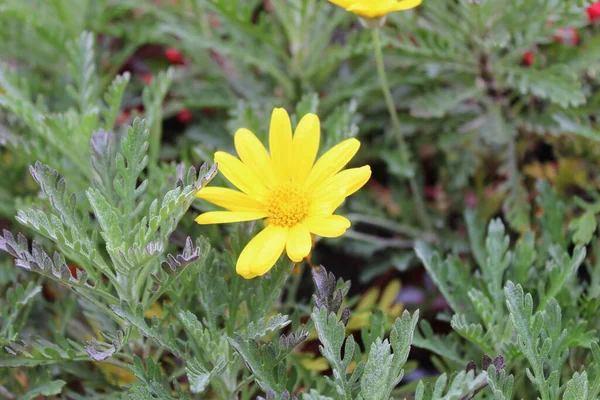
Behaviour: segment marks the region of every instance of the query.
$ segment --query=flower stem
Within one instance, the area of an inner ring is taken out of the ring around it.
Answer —
[[[408,148],[402,130],[385,71],[381,46],[380,32],[380,28],[372,28],[372,33],[377,69],[381,86],[384,96],[387,108],[391,118],[400,154],[402,165],[409,166],[411,162]],[[424,227],[429,231],[433,228],[426,211],[425,204],[421,191],[417,182],[413,171],[408,177],[410,187],[415,200],[416,210],[420,220]]]

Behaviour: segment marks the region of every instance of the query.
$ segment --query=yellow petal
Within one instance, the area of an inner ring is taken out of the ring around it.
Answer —
[[[266,217],[266,213],[262,212],[244,212],[222,211],[215,211],[211,212],[208,212],[198,216],[195,220],[197,223],[202,225],[211,224],[228,223],[250,221],[260,219]]]
[[[304,220],[302,223],[310,232],[323,237],[327,237],[331,238],[340,236],[344,234],[351,224],[347,218],[337,215],[333,215],[322,218],[318,217],[310,217]]]
[[[273,110],[271,119],[269,137],[269,144],[271,156],[275,170],[279,178],[286,180],[292,177],[293,164],[294,160],[292,146],[292,129],[289,116],[285,109],[281,108],[277,108]]]
[[[356,307],[356,310],[369,310],[375,305],[380,293],[379,288],[371,288],[361,297],[359,302]]]
[[[304,368],[314,371],[319,372],[323,372],[329,370],[330,366],[327,360],[324,357],[310,358],[314,355],[310,354],[310,356],[301,358],[300,361]]]
[[[394,11],[401,11],[410,9],[414,8],[418,6],[422,3],[422,0],[403,0],[401,1],[392,1],[392,2],[394,6]]]
[[[301,120],[296,128],[293,139],[293,150],[296,161],[294,167],[294,176],[299,183],[303,183],[314,164],[318,151],[320,139],[320,119],[314,114],[306,114]]]
[[[290,227],[289,233],[287,238],[286,249],[287,254],[290,259],[295,262],[301,262],[310,252],[312,246],[312,242],[310,233],[306,227],[300,224]]]
[[[255,173],[247,166],[234,156],[224,152],[215,152],[215,160],[218,164],[219,170],[232,184],[245,193],[251,196],[259,199],[265,197],[267,193],[267,189]]]
[[[392,305],[396,302],[396,299],[399,293],[401,288],[401,284],[398,279],[394,279],[386,286],[383,292],[380,302],[380,307],[382,311],[386,312],[391,309]]]
[[[344,8],[346,8],[350,7],[355,0],[328,0],[332,3]]]
[[[329,196],[320,198],[316,198],[311,202],[308,215],[311,217],[325,217],[329,216],[342,204],[346,197],[343,191],[338,192],[332,192]]]
[[[372,6],[367,4],[355,3],[348,7],[347,10],[360,16],[368,18],[375,18],[382,17],[392,10],[385,8],[380,7],[382,6]]]
[[[341,192],[347,197],[359,190],[369,179],[371,175],[371,169],[369,165],[358,168],[354,168],[342,171],[326,180],[315,189],[314,190],[314,198],[317,199],[326,198],[332,195],[338,196]]]
[[[286,244],[288,233],[288,228],[270,225],[265,228],[250,241],[240,254],[236,266],[236,270],[238,274],[247,279],[263,275],[271,269],[280,257]]]
[[[310,172],[304,187],[310,188],[314,187],[318,184],[329,178],[339,172],[352,158],[357,152],[360,146],[360,142],[356,139],[352,138],[344,141],[335,146],[319,158]]]
[[[399,1],[395,0],[381,0],[377,2],[373,2],[372,0],[356,0],[349,6],[345,8],[349,11],[359,15],[370,18],[374,18],[381,17],[390,12],[407,10],[416,7],[421,4],[422,0],[403,0]]]
[[[272,187],[275,182],[275,176],[273,171],[273,167],[271,159],[267,151],[261,142],[250,130],[242,128],[238,130],[234,137],[235,147],[238,154],[243,163],[249,167],[261,180],[266,187]]]
[[[262,204],[253,198],[246,194],[232,189],[219,187],[205,187],[196,194],[196,197],[203,199],[231,211],[258,212],[262,212],[263,208]]]

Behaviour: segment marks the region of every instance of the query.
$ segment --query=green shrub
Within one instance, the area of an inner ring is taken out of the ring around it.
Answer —
[[[0,397],[27,399],[56,396],[74,399],[128,398],[307,399],[598,399],[600,394],[600,349],[598,345],[600,274],[597,222],[600,205],[598,178],[599,27],[584,14],[592,2],[548,0],[427,0],[413,11],[389,14],[383,28],[364,28],[355,16],[322,0],[173,0],[6,0],[0,4],[0,226],[4,229],[0,238]],[[246,281],[235,272],[238,254],[261,228],[254,222],[225,227],[195,225],[193,217],[213,207],[194,198],[212,180],[225,184],[211,153],[233,148],[233,132],[244,126],[267,142],[267,118],[273,107],[286,107],[294,125],[307,113],[318,113],[323,124],[322,150],[355,136],[363,142],[357,163],[372,165],[374,179],[341,208],[354,225],[342,239],[316,241],[313,255],[301,267],[282,257],[268,275]],[[365,285],[400,275],[406,284],[418,285],[421,266],[435,287],[415,309],[400,311],[395,286],[358,295]],[[164,47],[177,49],[182,62],[165,59]],[[421,376],[430,360],[434,375]],[[447,306],[434,304],[438,291]]]

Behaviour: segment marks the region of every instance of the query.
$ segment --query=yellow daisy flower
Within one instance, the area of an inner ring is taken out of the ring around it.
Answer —
[[[332,214],[348,196],[355,192],[367,182],[371,174],[370,166],[365,166],[341,171],[357,152],[361,144],[355,139],[348,139],[335,146],[316,161],[320,139],[320,120],[315,114],[307,114],[301,119],[293,135],[289,116],[283,108],[273,110],[269,135],[270,155],[256,136],[246,128],[236,131],[234,142],[239,159],[225,152],[215,152],[215,159],[220,171],[239,191],[218,187],[204,187],[196,196],[226,209],[222,211],[206,212],[195,219],[198,224],[209,224],[248,221],[266,218],[265,228],[252,239],[240,254],[236,267],[237,273],[247,279],[263,275],[271,269],[285,249],[291,261],[300,262],[309,254],[312,246],[311,234],[326,237],[339,237],[350,227],[350,221],[342,216]]]
[[[419,6],[422,2],[422,0],[328,0],[331,2],[341,7],[362,17],[369,18],[379,18],[391,12],[407,10]]]

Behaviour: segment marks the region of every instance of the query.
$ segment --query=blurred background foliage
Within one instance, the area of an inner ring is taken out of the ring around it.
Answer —
[[[0,226],[14,228],[16,211],[34,204],[47,204],[28,169],[37,161],[52,166],[69,182],[69,190],[81,195],[95,178],[90,140],[99,126],[122,137],[137,115],[147,119],[149,130],[148,191],[152,199],[164,195],[176,179],[175,162],[200,167],[217,149],[232,151],[234,130],[246,126],[266,141],[268,118],[273,107],[285,107],[297,121],[304,113],[317,112],[323,123],[323,151],[348,136],[358,136],[363,144],[355,163],[372,165],[374,175],[368,186],[343,205],[354,226],[344,238],[319,242],[310,262],[323,264],[343,278],[353,280],[356,312],[349,323],[354,329],[369,320],[368,309],[379,303],[391,320],[400,314],[399,304],[419,309],[427,319],[448,308],[413,251],[415,240],[468,257],[471,250],[464,214],[467,209],[476,210],[482,221],[501,216],[514,239],[529,230],[540,233],[553,227],[566,243],[588,244],[596,231],[599,208],[600,113],[600,23],[586,12],[590,0],[552,0],[468,1],[425,0],[419,9],[389,15],[382,32],[386,67],[411,156],[406,164],[400,156],[377,78],[370,34],[353,15],[320,0],[1,0],[0,5],[0,159]],[[214,248],[225,249],[235,226],[198,227],[191,216],[209,209],[209,204],[195,202],[167,244],[182,249],[185,236],[205,236]],[[548,205],[538,200],[541,180],[551,185],[560,203],[566,225],[544,223]],[[25,285],[34,278],[13,267],[11,258],[0,254],[0,292],[5,294],[17,281]],[[35,307],[52,310],[57,319],[66,318],[76,305],[68,296],[53,304],[52,286],[39,279],[45,292]],[[421,225],[406,178],[416,175],[432,226]],[[308,300],[309,275],[304,273],[294,280],[291,293]],[[54,245],[29,228],[19,228],[50,248]],[[32,382],[45,382],[45,371],[27,377]],[[117,385],[134,378],[130,375],[113,382]],[[405,282],[401,285],[388,281],[399,276]]]

